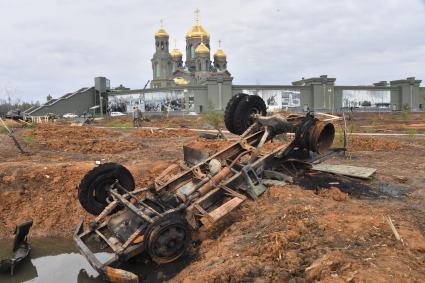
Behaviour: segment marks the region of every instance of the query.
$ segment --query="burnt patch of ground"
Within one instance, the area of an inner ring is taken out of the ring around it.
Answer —
[[[313,190],[317,193],[324,189],[330,189],[336,187],[341,191],[351,196],[351,197],[375,199],[380,198],[401,198],[406,196],[413,191],[413,190],[408,187],[403,185],[369,180],[369,181],[321,172],[314,172],[295,179],[295,183],[308,190]]]
[[[344,177],[326,173],[319,172],[315,172],[296,179],[295,182],[297,184],[308,190],[312,190],[318,193],[323,189],[327,189],[335,187],[338,187],[340,191],[354,197],[360,198],[362,197],[377,198],[383,195],[383,194],[375,190],[372,186],[361,181],[356,179]]]

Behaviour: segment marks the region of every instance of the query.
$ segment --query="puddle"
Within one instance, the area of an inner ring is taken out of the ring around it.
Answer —
[[[93,283],[104,282],[83,256],[79,254],[72,241],[67,239],[57,238],[44,238],[36,239],[30,237],[29,242],[32,248],[29,258],[23,261],[20,265],[16,267],[14,277],[9,274],[0,274],[0,283],[18,283],[25,282],[48,283],[71,283],[75,282],[80,283]],[[141,282],[163,282],[173,277],[192,261],[193,257],[187,256],[176,262],[165,265],[158,266],[142,256],[133,259],[132,262],[122,268],[138,274]],[[12,246],[12,240],[0,240],[0,258],[6,258]],[[107,253],[100,253],[96,255],[104,262],[112,255]]]

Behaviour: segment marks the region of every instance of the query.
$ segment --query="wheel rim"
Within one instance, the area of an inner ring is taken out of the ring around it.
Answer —
[[[105,204],[107,203],[107,198],[110,196],[109,191],[110,186],[115,182],[115,180],[110,178],[106,178],[108,179],[103,179],[96,182],[94,182],[93,187],[94,187],[93,192],[93,197],[96,201],[100,203]]]
[[[251,126],[254,122],[254,115],[258,114],[261,115],[262,113],[262,112],[259,108],[255,107],[252,107],[248,112],[249,114],[246,124],[247,127]]]
[[[156,260],[164,263],[173,261],[179,257],[184,253],[186,249],[187,241],[188,236],[186,227],[180,223],[174,223],[163,227],[159,227],[152,232],[150,239],[150,253],[152,257]]]

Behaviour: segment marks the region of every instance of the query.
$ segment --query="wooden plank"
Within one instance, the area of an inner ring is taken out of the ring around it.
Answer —
[[[210,212],[209,212],[207,216],[201,218],[201,222],[208,228],[209,228],[213,225],[212,224],[216,222],[224,216],[226,215],[242,203],[245,200],[238,197],[234,197],[229,201],[221,205],[221,206]]]
[[[368,178],[372,175],[377,171],[377,169],[366,167],[362,167],[347,165],[343,165],[323,164],[317,164],[313,165],[312,169],[317,171],[326,172],[354,177],[366,179]]]

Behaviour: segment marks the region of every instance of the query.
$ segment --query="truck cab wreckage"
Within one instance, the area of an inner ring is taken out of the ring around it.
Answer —
[[[314,114],[282,116],[278,114],[266,116],[266,105],[259,96],[242,94],[236,94],[228,103],[225,113],[225,124],[229,131],[240,136],[237,141],[226,148],[209,157],[189,148],[185,148],[185,161],[169,167],[151,184],[144,188],[135,188],[134,180],[131,174],[124,166],[113,163],[102,164],[88,172],[81,182],[78,191],[80,203],[88,212],[97,216],[95,220],[89,224],[87,230],[83,229],[83,219],[74,232],[74,240],[79,250],[96,270],[107,280],[114,282],[138,282],[138,275],[118,268],[121,264],[142,253],[147,253],[154,262],[162,264],[178,260],[183,255],[190,244],[192,231],[205,227],[207,230],[249,198],[254,200],[267,190],[262,179],[283,180],[288,178],[287,172],[292,172],[298,168],[309,166],[313,156],[316,157],[327,152],[333,142],[335,131],[332,123],[319,120]],[[279,135],[293,132],[294,138],[290,143],[276,147],[272,152],[264,154],[261,149],[265,143]],[[103,263],[95,254],[100,251],[112,253],[112,257]]]

